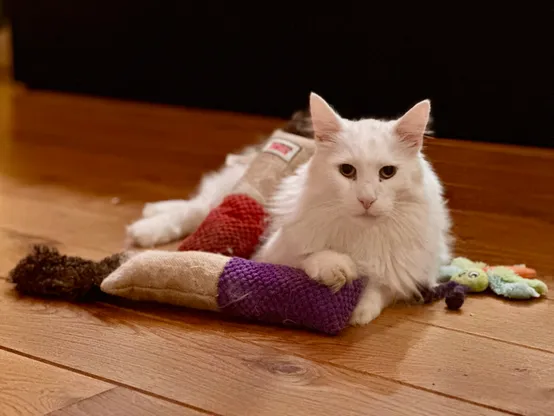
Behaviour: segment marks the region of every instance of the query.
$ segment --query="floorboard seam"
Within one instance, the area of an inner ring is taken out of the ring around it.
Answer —
[[[346,371],[365,375],[385,380],[421,391],[423,391],[454,400],[478,406],[499,412],[516,416],[524,416],[523,414],[499,408],[489,405],[454,396],[434,390],[404,382],[396,379],[365,371],[358,370],[328,361],[322,361],[304,356],[303,354],[296,353],[292,353],[276,346],[270,346],[253,341],[237,338],[230,334],[225,334],[229,337],[240,343],[248,343],[259,347],[272,349],[285,354],[298,357],[303,359],[309,361],[319,364],[329,365]],[[165,318],[117,305],[106,303],[104,305],[118,309],[122,309],[128,312],[139,314],[161,322],[169,323],[181,327],[185,325],[179,321]]]
[[[58,409],[49,412],[44,416],[49,416],[63,410],[71,407],[77,405],[82,402],[93,398],[108,392],[112,391],[117,388],[119,387],[114,385],[112,387],[107,390],[100,392],[99,392],[88,397],[83,398]]]
[[[407,320],[419,324],[425,325],[459,333],[480,338],[491,340],[514,346],[528,349],[538,351],[549,354],[554,354],[554,352],[542,348],[518,343],[511,341],[482,334],[472,332],[465,330],[448,327],[432,323],[417,320],[413,318],[407,317]]]
[[[342,366],[338,364],[330,362],[326,362],[330,365],[339,368],[343,369],[373,376],[382,379],[394,382],[398,384],[418,390],[441,396],[447,398],[458,401],[471,404],[480,407],[485,408],[499,412],[516,416],[525,416],[521,413],[519,413],[474,401],[455,396],[435,390],[430,389],[425,387],[418,386],[399,380],[386,377],[378,374],[357,370]]]
[[[87,377],[113,385],[116,387],[120,387],[129,389],[145,395],[181,406],[186,407],[204,414],[207,414],[211,416],[224,416],[207,410],[206,410],[187,403],[181,402],[177,400],[166,397],[162,395],[145,390],[110,379],[70,367],[66,365],[62,364],[39,357],[34,356],[30,354],[0,345],[0,349],[5,351],[11,353],[49,365]]]

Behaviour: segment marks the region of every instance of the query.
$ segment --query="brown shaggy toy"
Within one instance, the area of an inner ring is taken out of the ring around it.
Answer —
[[[72,301],[85,301],[100,297],[102,293],[99,288],[100,283],[123,262],[124,256],[118,253],[105,258],[97,262],[73,256],[61,255],[56,248],[49,247],[42,245],[35,245],[31,253],[25,257],[10,271],[9,278],[15,285],[15,289],[21,294],[33,296],[56,298]]]

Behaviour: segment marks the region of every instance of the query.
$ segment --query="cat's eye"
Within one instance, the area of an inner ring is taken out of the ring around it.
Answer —
[[[355,177],[356,173],[356,171],[355,167],[349,164],[341,164],[339,167],[339,172],[344,176],[348,178],[352,178]]]
[[[397,172],[397,168],[394,166],[385,166],[381,168],[379,172],[379,175],[381,179],[389,179],[393,177],[396,173]]]

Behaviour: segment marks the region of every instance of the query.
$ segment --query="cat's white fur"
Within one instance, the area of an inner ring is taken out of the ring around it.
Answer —
[[[438,178],[421,152],[423,137],[429,119],[430,103],[426,100],[417,104],[397,120],[387,121],[368,119],[353,121],[342,118],[319,95],[311,94],[310,105],[317,145],[315,155],[291,176],[282,181],[269,206],[273,222],[267,239],[255,256],[256,260],[302,268],[312,278],[336,290],[359,276],[367,276],[367,282],[361,299],[351,318],[351,325],[366,324],[378,316],[384,308],[396,299],[406,299],[418,294],[418,286],[434,284],[438,276],[439,265],[450,260],[450,219],[442,194],[442,188]],[[129,227],[129,235],[135,242],[157,244],[194,230],[212,207],[218,204],[246,169],[244,163],[223,167],[223,172],[209,176],[202,183],[198,197],[189,201],[168,201],[145,206],[145,218]],[[393,178],[381,180],[378,171],[388,164],[399,168]],[[348,178],[339,173],[339,166],[346,163],[356,167],[356,178]]]
[[[386,121],[371,119],[352,121],[341,118],[321,97],[311,94],[311,110],[317,146],[315,155],[292,176],[283,181],[274,197],[270,208],[274,221],[270,237],[255,256],[255,260],[288,265],[304,269],[309,276],[336,290],[359,276],[368,276],[368,282],[361,299],[351,318],[351,324],[366,324],[379,315],[384,307],[396,299],[405,299],[417,295],[419,285],[435,284],[440,264],[450,260],[449,215],[442,196],[442,188],[438,178],[422,154],[421,149],[430,111],[430,101],[423,101],[417,104],[398,120]],[[380,180],[379,170],[386,165],[398,166],[397,173],[390,179]],[[339,172],[339,166],[344,163],[353,165],[357,171],[355,179],[348,179]]]
[[[142,218],[127,227],[127,235],[128,243],[143,247],[152,247],[179,239],[193,232],[207,216],[211,209],[217,207],[232,190],[248,168],[249,164],[258,153],[255,146],[245,148],[240,154],[231,154],[227,156],[224,166],[219,171],[207,173],[201,180],[196,196],[188,200],[172,200],[146,204],[142,213]]]

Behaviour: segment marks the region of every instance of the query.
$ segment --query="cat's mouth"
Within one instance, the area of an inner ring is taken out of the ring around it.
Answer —
[[[365,211],[355,215],[356,217],[361,218],[365,218],[363,219],[369,218],[369,219],[377,217],[375,216],[377,215],[369,211]]]

